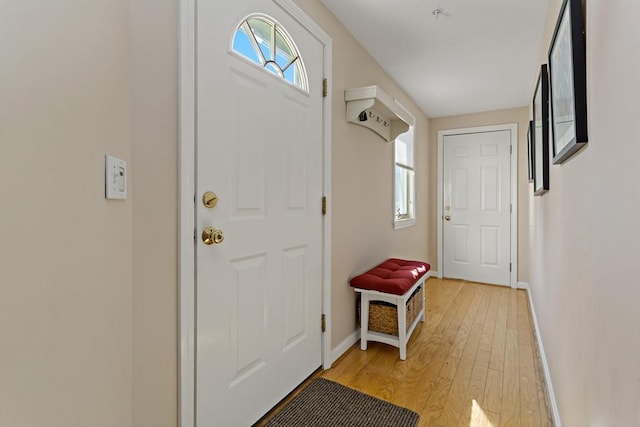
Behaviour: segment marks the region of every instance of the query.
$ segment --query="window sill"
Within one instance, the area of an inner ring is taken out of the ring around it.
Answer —
[[[416,221],[415,218],[409,218],[411,219],[394,220],[394,229],[400,229],[414,226]]]

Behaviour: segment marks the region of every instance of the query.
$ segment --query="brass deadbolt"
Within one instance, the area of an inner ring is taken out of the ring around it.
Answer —
[[[202,199],[204,206],[208,208],[212,208],[216,206],[218,201],[218,196],[214,193],[210,191],[208,191],[203,194]]]
[[[205,245],[220,244],[224,240],[224,236],[222,231],[213,227],[205,227],[203,231],[201,236],[203,241]]]

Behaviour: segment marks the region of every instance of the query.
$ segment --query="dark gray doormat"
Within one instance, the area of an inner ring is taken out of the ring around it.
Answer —
[[[420,417],[417,413],[344,386],[335,382],[320,378],[315,380],[281,410],[272,420],[267,423],[265,427],[324,427],[336,427],[340,426],[359,427],[415,427],[418,423]]]

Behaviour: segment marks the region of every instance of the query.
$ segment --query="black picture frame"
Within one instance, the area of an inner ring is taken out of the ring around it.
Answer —
[[[549,190],[549,101],[548,75],[547,66],[546,64],[541,67],[532,103],[533,115],[533,130],[532,134],[533,144],[533,167],[534,195],[539,196],[545,193]]]
[[[530,120],[528,125],[527,136],[528,161],[528,182],[531,183],[534,181],[533,175],[534,171],[533,145],[533,140],[534,124],[533,120]]]
[[[588,142],[585,37],[582,0],[564,0],[554,33],[548,55],[550,94],[551,127],[553,142],[553,164],[562,164]]]

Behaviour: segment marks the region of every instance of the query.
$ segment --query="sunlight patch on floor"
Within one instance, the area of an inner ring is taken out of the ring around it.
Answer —
[[[499,425],[499,420],[495,418],[496,414],[485,412],[475,399],[472,402],[471,414],[471,418],[469,423],[469,427],[495,427]]]

